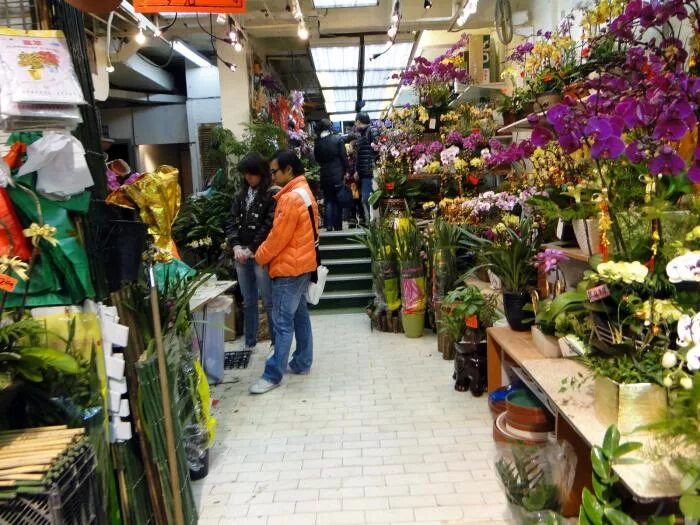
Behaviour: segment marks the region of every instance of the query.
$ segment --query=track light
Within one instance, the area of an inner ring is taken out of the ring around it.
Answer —
[[[143,45],[145,44],[147,39],[142,27],[139,27],[139,31],[138,32],[134,38],[135,42],[139,45]]]
[[[393,23],[397,23],[399,21],[399,17],[398,13],[394,13],[391,18],[391,20]]]
[[[228,62],[224,63],[226,64],[230,71],[235,72],[237,71],[237,65],[233,63]]]
[[[115,70],[114,66],[111,64],[109,64],[106,68],[107,73],[113,73]]]
[[[424,9],[430,9],[432,6],[432,0],[424,0]]]
[[[399,29],[395,26],[391,26],[387,33],[390,39],[394,39],[396,37],[398,30]]]
[[[227,21],[227,18],[225,14],[220,14],[222,13],[218,14],[216,19],[216,23],[220,25],[224,25]]]
[[[240,42],[236,42],[233,46],[235,51],[237,52],[241,52],[243,49],[243,47],[241,43]]]
[[[298,37],[302,40],[308,40],[309,36],[309,32],[305,25],[303,23],[299,25],[298,32]]]

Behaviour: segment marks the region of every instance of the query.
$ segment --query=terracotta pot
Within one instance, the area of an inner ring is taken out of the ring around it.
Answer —
[[[547,439],[546,434],[544,439],[526,439],[513,434],[512,431],[507,428],[506,417],[506,413],[502,413],[494,420],[493,431],[493,438],[496,442],[512,444],[520,444],[532,446],[546,443]]]
[[[535,109],[539,111],[545,111],[555,105],[562,101],[562,93],[550,91],[548,92],[539,93],[535,95]]]
[[[599,252],[599,238],[598,219],[593,219],[579,220],[581,219],[572,221],[575,237],[580,248],[586,255],[590,256]]]
[[[547,409],[531,394],[527,391],[522,390],[510,393],[506,398],[506,407],[507,421],[512,427],[536,432],[547,431],[554,428],[554,419]]]
[[[561,356],[561,353],[558,340],[556,337],[544,334],[538,326],[532,326],[531,329],[533,343],[539,352],[546,358],[557,358]]]
[[[626,384],[620,384],[604,377],[597,377],[595,381],[594,395],[596,417],[607,426],[615,424],[623,434],[630,433],[640,427],[656,423],[662,420],[667,416],[668,400],[666,389],[659,385],[648,383]]]
[[[108,13],[116,9],[121,2],[121,0],[65,0],[71,5],[85,12],[94,13]]]

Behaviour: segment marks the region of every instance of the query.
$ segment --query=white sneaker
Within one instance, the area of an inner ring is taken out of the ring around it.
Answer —
[[[269,381],[263,378],[259,378],[257,382],[252,385],[249,390],[251,394],[263,394],[280,386],[281,382],[276,384]]]

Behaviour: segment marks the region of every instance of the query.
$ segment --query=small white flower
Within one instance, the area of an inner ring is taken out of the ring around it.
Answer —
[[[664,386],[665,386],[668,388],[672,387],[673,383],[673,380],[671,376],[669,375],[668,375],[664,377],[663,382]]]
[[[680,380],[680,384],[685,390],[689,390],[693,387],[693,382],[691,378],[687,376],[685,376]]]
[[[673,368],[677,363],[677,357],[674,351],[668,351],[663,355],[662,362],[662,366],[667,369]]]
[[[677,324],[677,331],[678,337],[677,342],[678,346],[683,347],[689,345],[692,341],[691,334],[692,320],[690,316],[686,314],[682,315]]]

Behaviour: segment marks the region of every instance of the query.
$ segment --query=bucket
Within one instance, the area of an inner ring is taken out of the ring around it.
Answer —
[[[409,338],[418,338],[423,336],[425,316],[425,311],[420,311],[411,313],[407,313],[402,311],[401,314],[403,328],[405,336]]]

